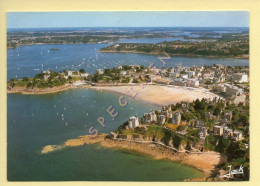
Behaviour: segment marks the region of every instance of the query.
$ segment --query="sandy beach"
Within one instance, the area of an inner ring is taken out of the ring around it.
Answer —
[[[132,91],[138,93],[135,98],[135,99],[139,99],[153,104],[160,105],[165,105],[172,104],[183,101],[190,101],[188,102],[198,99],[206,98],[208,99],[212,99],[219,96],[210,92],[210,91],[204,88],[181,87],[168,85],[170,86],[163,85],[165,86],[157,85],[148,85],[143,88],[140,87],[142,86],[133,86]],[[112,91],[113,92],[123,95],[131,96],[131,93],[127,93],[127,89],[132,86],[92,86],[91,88],[98,90]]]
[[[167,85],[148,85],[143,88],[141,86],[134,84],[136,85],[122,86],[78,86],[68,85],[51,88],[37,89],[28,89],[25,87],[21,87],[15,88],[11,90],[7,90],[7,93],[11,93],[34,94],[47,94],[51,93],[60,92],[72,88],[89,88],[94,89],[98,91],[110,91],[121,95],[125,95],[131,97],[131,93],[126,91],[131,87],[133,92],[137,93],[134,99],[137,99],[157,105],[161,106],[163,105],[174,104],[178,102],[184,101],[188,101],[190,102],[194,100],[203,98],[212,99],[219,96],[215,94],[204,88],[181,87],[177,86]]]

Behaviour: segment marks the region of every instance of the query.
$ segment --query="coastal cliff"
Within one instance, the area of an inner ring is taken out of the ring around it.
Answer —
[[[59,146],[57,145],[46,145],[40,153],[44,154],[67,147],[84,146],[82,145],[94,144],[96,143],[104,147],[122,149],[129,150],[137,152],[141,154],[150,156],[156,159],[165,159],[170,161],[179,162],[190,166],[196,168],[205,173],[205,178],[202,179],[206,181],[206,177],[210,176],[214,171],[216,166],[224,162],[225,162],[226,157],[217,152],[197,153],[187,153],[181,152],[177,153],[165,147],[156,144],[142,143],[138,143],[125,141],[115,140],[110,138],[105,134],[101,134],[95,138],[90,135],[79,136],[77,139],[73,139],[67,140],[64,144]],[[201,180],[192,180],[195,181],[203,181]]]

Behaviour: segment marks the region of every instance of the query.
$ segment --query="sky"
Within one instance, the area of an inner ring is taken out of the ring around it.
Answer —
[[[7,28],[46,28],[69,27],[249,27],[249,11],[164,11],[158,12],[152,11],[146,12],[142,11],[124,12],[113,11],[109,12],[7,12]]]

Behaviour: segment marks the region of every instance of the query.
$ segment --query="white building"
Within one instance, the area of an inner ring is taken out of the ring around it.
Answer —
[[[188,79],[188,75],[186,74],[181,74],[181,78],[186,79]]]
[[[97,69],[96,72],[98,74],[104,74],[104,73],[103,69]]]
[[[88,77],[90,75],[87,73],[81,73],[80,76],[83,77]]]
[[[128,73],[125,71],[120,71],[120,75],[123,76],[124,76]]]
[[[72,76],[73,75],[73,71],[69,70],[68,72],[68,76]]]
[[[196,87],[200,86],[199,85],[199,81],[195,79],[188,79],[187,82],[187,86]]]
[[[248,75],[247,74],[239,73],[234,73],[233,75],[233,79],[235,82],[244,83],[248,82]]]
[[[132,129],[138,126],[139,126],[139,124],[138,117],[132,116],[131,116],[128,121],[128,125],[129,129]]]
[[[242,133],[237,131],[234,131],[233,134],[232,139],[236,141],[242,140]]]
[[[43,72],[43,77],[46,82],[49,78],[50,76],[50,71],[43,71],[42,74]]]
[[[193,71],[187,71],[188,78],[191,78],[195,76],[195,72]]]

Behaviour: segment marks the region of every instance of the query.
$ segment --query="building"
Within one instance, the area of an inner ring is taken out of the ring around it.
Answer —
[[[129,129],[132,129],[138,126],[139,126],[139,124],[138,117],[132,116],[131,116],[128,121],[128,125]]]
[[[232,111],[227,111],[224,116],[225,121],[227,122],[231,122],[232,118]]]
[[[196,87],[200,86],[199,85],[199,81],[195,79],[187,79],[187,86]]]
[[[188,79],[188,75],[186,74],[181,74],[181,78],[186,79]]]
[[[195,122],[194,128],[200,128],[205,127],[205,122],[201,120],[199,120]]]
[[[226,84],[226,93],[230,95],[231,96],[237,96],[242,94],[243,93],[243,89],[239,88],[236,86],[228,84]]]
[[[200,138],[201,139],[205,140],[206,136],[208,135],[207,132],[207,128],[205,127],[201,127],[199,132],[198,133],[198,134]]]
[[[96,72],[98,74],[104,74],[104,71],[101,69],[97,69]]]
[[[243,83],[247,83],[248,81],[248,75],[247,74],[239,73],[234,73],[233,76],[233,81],[236,82]]]
[[[195,76],[195,72],[193,71],[187,71],[188,78],[193,78]]]
[[[242,133],[237,131],[234,131],[233,134],[232,139],[236,141],[238,141],[242,140]]]
[[[143,117],[143,121],[146,123],[156,122],[157,121],[157,117],[154,111],[152,110],[148,113],[144,113]]]
[[[178,78],[176,79],[170,83],[170,84],[178,86],[186,86],[187,85],[187,81],[184,80],[180,78]]]
[[[87,73],[81,73],[80,76],[82,77],[86,77],[86,78],[90,75]]]
[[[181,116],[180,112],[177,112],[173,114],[171,119],[171,123],[179,125],[177,124],[180,124],[181,120]]]
[[[68,72],[67,70],[68,76],[72,76],[73,75],[73,71],[69,70]]]
[[[214,134],[214,135],[221,136],[223,135],[224,127],[222,126],[214,126],[213,130]]]
[[[224,128],[223,137],[225,139],[231,139],[233,135],[233,133],[232,129],[226,128]]]
[[[43,77],[46,82],[49,78],[50,76],[50,71],[43,71],[42,74],[43,72]]]
[[[214,89],[218,91],[219,92],[226,92],[226,86],[223,84],[215,84],[214,87]]]
[[[120,75],[123,76],[124,76],[128,73],[125,71],[120,71]]]
[[[205,113],[205,118],[212,120],[216,120],[218,118],[210,112],[206,112],[208,113]]]
[[[173,79],[178,78],[180,77],[180,73],[176,72],[169,72],[169,78]]]
[[[159,123],[162,125],[165,123],[166,117],[165,115],[159,115],[159,119],[158,117],[159,121]]]

